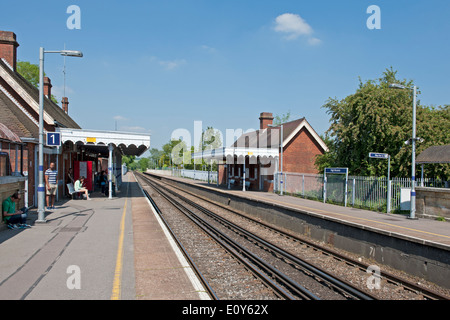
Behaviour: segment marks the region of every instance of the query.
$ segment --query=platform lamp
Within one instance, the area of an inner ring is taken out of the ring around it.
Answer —
[[[389,88],[406,90],[404,89],[412,90],[413,94],[413,108],[412,131],[412,138],[404,143],[409,144],[411,141],[412,149],[412,158],[411,181],[411,193],[410,210],[410,214],[409,219],[417,219],[415,215],[416,210],[416,206],[415,177],[415,161],[416,145],[416,141],[421,139],[416,138],[416,106],[417,88],[415,85],[411,88],[397,83],[389,84]]]
[[[280,191],[280,195],[283,195],[283,124],[277,125],[268,124],[268,127],[276,127],[280,126],[281,127],[280,138],[280,174],[281,172],[280,179],[281,184]]]
[[[79,57],[83,57],[83,53],[80,51],[67,50],[53,51],[45,51],[43,47],[40,47],[39,56],[39,142],[38,177],[38,219],[35,221],[38,223],[45,223],[45,196],[44,173],[43,167],[44,157],[44,124],[43,120],[44,110],[44,58],[45,53],[59,53],[63,56]]]

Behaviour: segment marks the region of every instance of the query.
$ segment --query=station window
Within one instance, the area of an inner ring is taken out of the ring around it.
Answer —
[[[0,152],[0,176],[6,176],[10,175],[10,167],[9,154],[5,152]]]

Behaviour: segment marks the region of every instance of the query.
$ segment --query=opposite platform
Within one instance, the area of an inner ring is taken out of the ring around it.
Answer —
[[[412,241],[445,247],[450,250],[450,223],[444,221],[440,221],[423,218],[411,220],[400,214],[389,214],[349,207],[340,206],[302,198],[287,195],[281,196],[272,192],[250,191],[242,191],[242,189],[228,189],[211,184],[202,181],[155,174],[161,177],[170,179],[184,183],[191,184],[232,195],[263,203],[269,206],[274,205],[287,208],[291,208],[326,219],[330,219],[344,223],[352,224],[361,228],[366,229],[370,228],[375,231],[406,238],[408,238]]]

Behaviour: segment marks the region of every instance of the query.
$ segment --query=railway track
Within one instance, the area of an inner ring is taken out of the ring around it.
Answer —
[[[372,266],[358,259],[352,258],[346,255],[305,238],[295,235],[253,218],[219,203],[214,202],[209,199],[193,194],[185,190],[171,184],[170,186],[177,192],[187,195],[196,202],[202,201],[229,213],[234,216],[238,217],[238,220],[244,220],[249,222],[245,224],[247,229],[251,229],[250,224],[257,226],[256,229],[264,229],[284,239],[290,239],[296,248],[302,246],[308,248],[307,250],[312,251],[320,255],[328,257],[337,263],[344,264],[350,268],[359,269],[360,273],[367,276],[367,269]],[[378,296],[374,294],[371,298],[385,299],[386,291],[399,292],[398,297],[396,292],[386,299],[411,299],[436,300],[448,300],[449,296],[445,295],[422,284],[420,280],[412,279],[395,273],[391,273],[385,270],[380,271],[379,278],[383,280],[383,286],[387,288],[383,294],[375,291]],[[239,225],[243,225],[243,221],[238,221]]]
[[[227,220],[217,214],[182,195],[178,192],[140,175],[149,185],[200,228],[224,248],[231,253],[269,287],[280,297],[284,299],[321,299],[318,295],[299,283],[296,279],[304,279],[305,275],[319,283],[322,292],[325,288],[333,293],[330,297],[346,299],[354,299],[373,300],[373,296],[356,288],[350,284],[307,262],[262,238]],[[296,273],[302,273],[302,277],[294,276],[289,276]],[[289,273],[280,270],[285,268],[290,267]],[[230,236],[230,232],[236,236]]]

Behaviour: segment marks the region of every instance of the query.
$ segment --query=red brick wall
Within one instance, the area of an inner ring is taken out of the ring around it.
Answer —
[[[318,173],[317,169],[316,169],[314,164],[316,155],[323,154],[321,147],[316,143],[314,139],[308,131],[304,128],[302,128],[291,141],[284,149],[283,156],[283,172],[313,173]]]
[[[221,185],[225,185],[227,181],[226,174],[228,168],[223,164],[219,164],[218,167],[218,184]]]
[[[18,45],[16,41],[16,35],[12,32],[4,31],[0,31],[0,58],[4,58],[13,69],[16,70],[17,51],[16,49]]]

